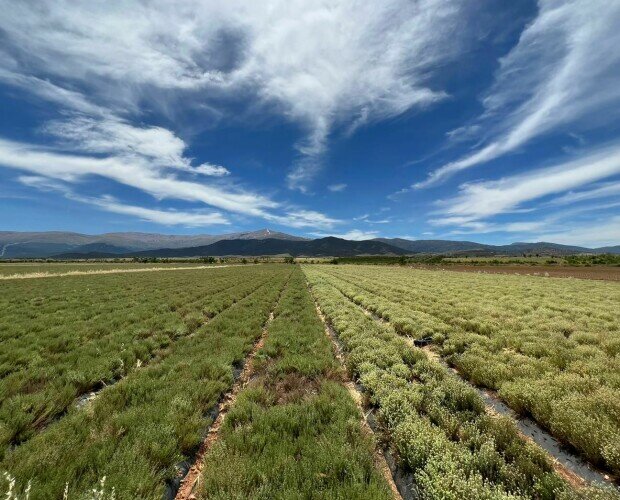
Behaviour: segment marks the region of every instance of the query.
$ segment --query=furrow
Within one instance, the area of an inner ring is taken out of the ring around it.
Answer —
[[[382,474],[389,486],[395,499],[404,500],[411,500],[417,498],[413,488],[413,478],[402,469],[392,451],[388,448],[383,450],[376,445],[374,458],[376,467]],[[347,375],[343,383],[359,409],[362,425],[365,431],[373,435],[379,432],[378,426],[373,409],[364,403],[363,387],[355,382]],[[346,368],[346,361],[343,348],[333,327],[321,310],[315,299],[315,305],[317,313],[324,325],[325,333],[332,343],[335,357]],[[379,440],[374,439],[378,445]]]
[[[227,414],[234,404],[239,393],[251,379],[254,369],[254,359],[264,344],[268,334],[269,326],[274,318],[274,311],[278,304],[283,291],[288,283],[287,279],[264,325],[260,336],[243,362],[243,367],[230,390],[223,395],[216,408],[217,416],[209,427],[205,438],[201,444],[193,463],[183,477],[179,477],[178,488],[177,492],[171,491],[175,485],[168,489],[165,498],[173,498],[177,500],[188,500],[196,497],[193,493],[197,486],[205,464],[204,458],[217,440],[223,423]]]

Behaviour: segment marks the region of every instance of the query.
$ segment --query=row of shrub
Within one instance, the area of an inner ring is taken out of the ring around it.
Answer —
[[[265,272],[251,275],[242,269],[224,269],[205,272],[181,271],[161,274],[148,273],[133,275],[130,281],[121,275],[105,275],[57,278],[31,281],[19,280],[9,282],[1,294],[0,301],[5,307],[0,326],[0,337],[3,348],[0,356],[0,459],[8,446],[22,443],[63,413],[82,395],[120,379],[155,356],[164,357],[166,347],[180,338],[196,330],[204,321],[255,290],[269,278]]]
[[[274,320],[270,323],[265,343],[255,359],[252,381],[240,393],[224,421],[218,441],[206,456],[198,497],[214,499],[247,498],[332,498],[389,499],[392,495],[386,483],[373,464],[373,441],[362,429],[360,412],[342,383],[343,370],[336,361],[331,347],[306,286],[304,274],[297,266],[275,310]]]
[[[421,498],[470,499],[490,498],[616,498],[614,491],[588,489],[576,492],[554,471],[546,453],[535,445],[522,439],[514,423],[509,418],[488,415],[482,400],[475,390],[451,374],[439,364],[430,360],[420,349],[413,348],[389,325],[381,324],[368,316],[341,292],[353,292],[353,287],[334,278],[330,272],[314,267],[304,267],[305,271],[324,312],[333,324],[348,352],[347,361],[350,369],[368,392],[371,402],[378,408],[380,417],[398,454],[413,473]]]
[[[170,344],[168,354],[161,359],[129,374],[117,383],[102,390],[97,398],[82,408],[71,407],[66,415],[8,453],[0,463],[0,471],[5,471],[17,480],[16,490],[23,491],[31,481],[30,499],[62,498],[66,488],[69,498],[84,498],[106,477],[106,488],[114,489],[117,498],[162,498],[168,482],[178,475],[179,465],[193,458],[211,421],[211,412],[224,392],[232,386],[235,366],[239,366],[261,334],[264,325],[290,273],[290,268],[273,266],[265,283],[254,291],[198,328],[192,336],[185,336]],[[236,277],[250,281],[261,281],[262,273]]]
[[[323,267],[323,271],[347,287],[351,298],[392,323],[399,332],[414,337],[432,336],[448,361],[474,384],[498,390],[500,395],[515,411],[532,416],[559,439],[581,451],[589,460],[620,475],[620,306],[620,290],[615,283],[583,280],[543,279],[532,277],[388,269],[377,270],[372,267],[342,266],[337,269]]]

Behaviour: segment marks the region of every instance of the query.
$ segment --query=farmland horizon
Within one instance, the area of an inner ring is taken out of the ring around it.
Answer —
[[[11,500],[227,500],[231,499],[480,500],[620,500],[620,0],[321,0],[176,0],[0,0],[0,498]]]

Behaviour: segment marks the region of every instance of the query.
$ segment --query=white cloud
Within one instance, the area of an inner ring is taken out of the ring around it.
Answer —
[[[62,193],[68,199],[95,206],[112,213],[135,216],[142,220],[164,225],[182,225],[188,227],[229,224],[228,220],[221,214],[216,212],[208,213],[194,211],[192,212],[173,210],[165,211],[120,203],[115,197],[107,195],[100,197],[86,197],[75,194],[67,185],[41,176],[21,176],[17,179],[23,184],[44,191],[54,191]]]
[[[37,179],[43,178],[51,186],[55,180],[79,186],[81,181],[91,176],[103,177],[147,193],[159,200],[165,199],[180,200],[204,204],[234,213],[251,216],[297,228],[305,227],[321,229],[329,229],[342,222],[320,212],[292,206],[285,207],[281,204],[261,195],[237,189],[229,189],[219,186],[211,186],[191,180],[186,180],[167,172],[160,158],[150,158],[139,155],[122,154],[103,157],[62,153],[35,145],[0,139],[0,166],[36,174]],[[221,175],[223,167],[208,164],[208,169],[196,172],[205,175]],[[189,216],[184,220],[205,221],[209,219],[194,214],[193,219]],[[207,166],[185,168],[181,162],[181,170],[192,172]],[[213,223],[227,223],[226,219],[219,215],[220,219],[213,218]],[[138,215],[138,210],[125,210],[127,215]],[[98,205],[111,211],[112,204],[107,203]],[[175,218],[171,214],[167,219],[161,215],[160,221],[171,220]],[[81,197],[95,204],[92,197]],[[147,212],[142,211],[143,218]]]
[[[590,222],[583,224],[573,225],[559,231],[548,232],[539,234],[538,237],[543,241],[550,241],[563,244],[572,245],[577,245],[589,247],[615,246],[620,244],[620,216],[613,216],[601,222],[595,223]]]
[[[551,195],[565,192],[615,175],[620,174],[620,146],[616,145],[599,150],[562,164],[492,181],[465,184],[461,186],[459,194],[454,198],[439,202],[441,208],[438,212],[445,216],[444,224],[461,224],[520,209],[522,204]]]
[[[600,124],[617,119],[620,105],[620,84],[618,78],[620,71],[620,29],[620,3],[606,0],[577,1],[573,0],[539,0],[539,12],[536,18],[523,32],[517,45],[501,60],[495,83],[484,100],[485,112],[476,126],[483,126],[487,133],[494,129],[500,131],[489,143],[457,161],[451,162],[432,172],[426,180],[414,185],[418,189],[438,183],[457,172],[494,159],[513,151],[539,136],[558,130],[569,124],[573,127],[587,127],[591,121]]]
[[[207,163],[204,163],[194,168],[193,167],[193,171],[203,175],[219,177],[230,175],[230,171],[226,168],[219,165],[215,165]]]
[[[347,184],[345,183],[338,183],[340,184],[336,184],[328,185],[327,187],[329,191],[336,192],[340,192],[344,191],[347,187]]]
[[[593,199],[597,199],[597,200],[610,197],[620,197],[620,182],[610,182],[594,187],[591,189],[573,192],[572,191],[560,197],[554,199],[548,204],[552,206],[556,206],[576,203]]]
[[[391,222],[391,219],[387,218],[383,219],[378,219],[374,220],[369,218],[370,216],[369,214],[365,214],[363,215],[358,217],[354,217],[353,220],[356,221],[361,221],[370,224],[386,224]]]
[[[208,213],[190,212],[173,210],[165,211],[124,204],[111,197],[105,197],[101,198],[89,198],[83,200],[110,212],[126,215],[135,216],[143,220],[153,222],[164,225],[182,225],[188,227],[195,227],[213,225],[229,224],[229,221],[219,213]]]
[[[150,162],[140,156],[132,157],[100,157],[60,153],[28,144],[0,139],[0,165],[29,172],[54,179],[75,183],[89,176],[104,177],[148,193],[158,199],[177,199],[202,203],[233,212],[260,217],[267,213],[265,209],[278,207],[277,203],[257,194],[240,191],[229,191],[219,188],[181,179],[164,173]]]
[[[317,211],[307,210],[293,209],[288,211],[285,215],[276,215],[268,214],[264,215],[264,218],[271,221],[291,227],[300,228],[307,227],[316,228],[329,229],[342,222],[342,221],[327,216]]]
[[[106,107],[140,109],[145,100],[155,107],[177,92],[189,93],[197,101],[211,101],[221,96],[234,99],[249,95],[303,127],[306,138],[297,144],[300,157],[288,175],[289,187],[302,189],[320,167],[330,133],[341,123],[351,131],[364,124],[398,115],[414,107],[426,106],[447,97],[441,89],[434,89],[428,81],[441,63],[455,58],[462,50],[470,31],[464,1],[448,2],[441,0],[358,2],[354,0],[330,0],[318,3],[301,0],[267,0],[263,2],[184,0],[178,2],[130,0],[88,4],[59,0],[42,4],[0,0],[3,47],[0,53],[15,84],[27,86],[27,78],[36,85],[38,93],[66,100],[76,99],[74,106],[84,108],[77,95],[71,95],[59,87],[46,87],[45,79],[61,79],[89,89],[89,93]]]
[[[185,142],[170,131],[161,127],[140,127],[132,125],[121,119],[112,115],[104,118],[94,118],[81,115],[75,115],[67,119],[50,121],[43,127],[44,131],[60,139],[63,147],[79,152],[103,154],[125,157],[139,156],[145,158],[152,166],[192,170],[191,160],[184,156]]]

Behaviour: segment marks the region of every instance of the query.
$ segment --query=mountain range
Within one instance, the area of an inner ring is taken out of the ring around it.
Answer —
[[[110,233],[94,235],[66,232],[0,232],[0,258],[8,259],[23,258],[57,258],[61,259],[129,257],[166,257],[287,255],[316,257],[325,256],[436,254],[481,256],[486,255],[518,255],[525,254],[562,255],[585,253],[620,253],[620,245],[600,248],[590,248],[545,242],[519,242],[508,245],[490,245],[467,241],[435,240],[412,240],[397,238],[377,238],[368,240],[356,241],[333,237],[309,239],[267,229],[257,231],[214,235],[168,235],[152,233]]]

